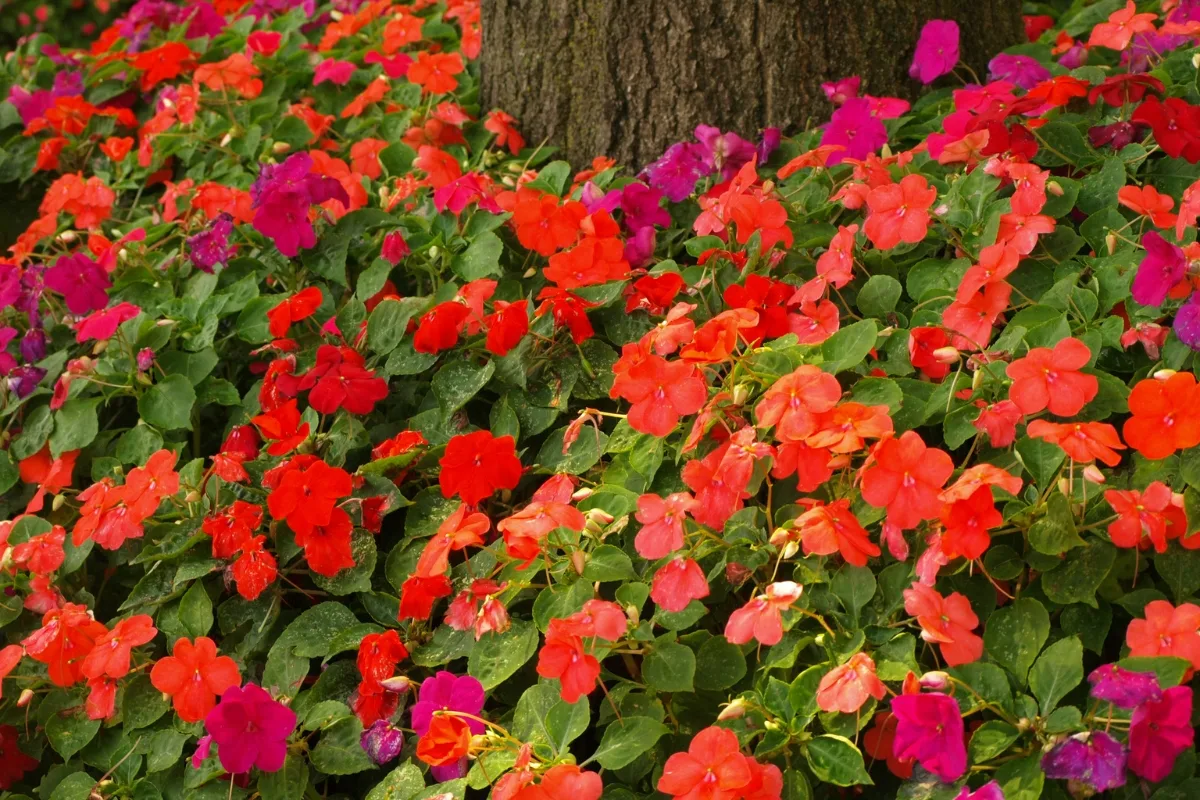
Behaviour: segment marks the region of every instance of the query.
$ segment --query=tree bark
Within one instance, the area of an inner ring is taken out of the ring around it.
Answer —
[[[752,138],[765,126],[779,126],[789,133],[826,121],[832,110],[819,84],[856,74],[862,76],[865,94],[911,97],[921,88],[906,74],[922,24],[932,18],[956,19],[962,32],[961,56],[982,77],[990,56],[1024,39],[1019,0],[672,0],[483,0],[482,100],[485,109],[500,108],[515,116],[528,140],[558,146],[576,167],[603,153],[637,168],[658,157],[669,144],[686,139],[697,124],[706,123]]]

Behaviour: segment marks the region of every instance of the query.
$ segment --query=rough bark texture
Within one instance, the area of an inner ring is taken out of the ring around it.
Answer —
[[[680,0],[483,0],[482,98],[485,108],[501,108],[515,116],[527,138],[563,147],[567,158],[577,166],[602,153],[638,167],[655,158],[671,143],[685,138],[698,123],[709,123],[750,137],[769,124],[792,131],[825,121],[831,111],[819,83],[855,74],[861,75],[866,93],[912,97],[920,88],[906,75],[921,25],[930,18],[956,18],[962,31],[962,54],[981,76],[991,55],[1023,39],[1019,0]]]

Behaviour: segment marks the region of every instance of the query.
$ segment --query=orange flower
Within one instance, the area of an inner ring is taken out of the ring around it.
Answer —
[[[1187,372],[1178,372],[1163,380],[1148,378],[1139,382],[1129,396],[1129,409],[1133,416],[1124,422],[1123,435],[1130,446],[1149,459],[1162,459],[1178,451],[1200,445],[1200,394],[1194,374]]]
[[[866,566],[870,557],[880,556],[882,550],[869,539],[867,533],[851,510],[849,500],[844,498],[825,505],[816,505],[798,517],[795,523],[805,555],[829,555],[838,551],[848,563],[861,567]]]
[[[1145,187],[1127,186],[1121,188],[1118,193],[1118,199],[1119,203],[1140,215],[1148,217],[1155,226],[1163,228],[1169,228],[1175,225],[1178,216],[1170,211],[1174,205],[1174,199],[1168,195],[1159,193],[1153,186],[1147,185]]]
[[[989,487],[981,487],[966,499],[957,500],[943,507],[940,517],[945,529],[942,541],[942,550],[949,557],[961,556],[970,560],[976,559],[983,555],[990,543],[989,530],[1002,524],[1004,518],[996,509]]]
[[[390,84],[387,79],[381,76],[377,78],[370,84],[343,109],[340,116],[344,119],[361,115],[369,105],[373,105],[383,99],[390,89]]]
[[[905,611],[916,618],[922,629],[922,639],[939,644],[943,658],[950,667],[973,662],[981,657],[983,650],[983,639],[972,632],[980,623],[966,596],[956,592],[945,598],[933,588],[920,583],[914,583],[911,588],[904,591]]]
[[[49,445],[45,445],[41,450],[19,462],[19,475],[23,482],[37,485],[38,489],[27,505],[25,513],[34,514],[43,509],[45,494],[57,495],[62,489],[71,486],[75,463],[80,451],[74,450],[62,453],[57,458],[51,459]]]
[[[781,440],[799,440],[811,435],[817,428],[817,414],[833,410],[841,396],[841,388],[834,376],[813,365],[804,365],[775,382],[767,391],[754,410],[758,427],[763,428],[775,426],[777,438]]]
[[[197,82],[214,91],[222,92],[227,89],[233,90],[246,99],[255,99],[262,93],[263,83],[257,76],[261,73],[243,53],[236,53],[220,61],[201,65],[195,70],[194,77]]]
[[[132,150],[135,140],[131,137],[108,137],[99,147],[102,153],[116,163],[122,162]]]
[[[456,763],[470,752],[471,732],[467,722],[461,718],[450,714],[435,714],[430,723],[427,733],[419,739],[416,756],[423,762],[432,766],[444,766]]]
[[[937,189],[929,186],[925,176],[910,173],[898,183],[873,188],[867,198],[869,212],[863,229],[866,236],[876,248],[885,250],[895,247],[902,242],[916,244],[924,239],[930,222],[929,208],[937,198]]]
[[[1183,680],[1185,684],[1200,665],[1200,606],[1190,603],[1184,603],[1175,608],[1169,601],[1155,599],[1145,606],[1145,619],[1134,619],[1128,626],[1126,640],[1132,657],[1174,656],[1189,661],[1191,666]]]
[[[1092,463],[1096,458],[1111,467],[1120,463],[1121,457],[1116,451],[1127,449],[1121,442],[1116,430],[1111,424],[1095,422],[1058,424],[1042,420],[1035,420],[1027,426],[1027,435],[1058,445],[1073,460],[1080,463]]]
[[[418,54],[416,60],[408,66],[407,77],[409,81],[422,87],[424,94],[444,94],[452,92],[458,87],[458,81],[454,76],[463,72],[465,68],[461,55],[457,53],[440,53],[436,54],[426,51]]]
[[[873,450],[873,461],[862,473],[862,498],[874,507],[887,509],[889,522],[902,529],[914,528],[921,520],[937,518],[943,506],[939,496],[943,485],[955,468],[949,455],[940,449],[928,448],[916,431],[907,431],[898,438],[883,439]]]
[[[143,72],[141,79],[141,89],[147,91],[159,83],[176,77],[194,65],[194,53],[183,43],[169,42],[158,47],[144,51],[136,56],[131,63],[134,68]]]
[[[1097,377],[1079,372],[1091,359],[1091,350],[1079,339],[1068,338],[1061,341],[1052,348],[1032,348],[1024,358],[1013,361],[1006,369],[1006,373],[1013,381],[1009,391],[1009,397],[1025,415],[1035,414],[1045,409],[1058,416],[1073,416],[1095,397],[1098,391]]]
[[[848,662],[833,669],[824,676],[819,684],[816,696],[818,707],[827,712],[835,711],[847,714],[857,713],[870,696],[882,701],[886,693],[886,688],[876,675],[874,661],[865,653],[855,653]]]
[[[865,439],[880,439],[893,433],[894,428],[888,407],[884,405],[867,406],[854,402],[843,402],[830,412],[819,415],[818,430],[806,439],[810,447],[827,448],[833,453],[842,454],[857,452],[865,447]]]
[[[1120,518],[1108,526],[1108,531],[1113,544],[1125,548],[1153,546],[1158,553],[1166,553],[1168,539],[1180,537],[1188,529],[1184,509],[1174,504],[1174,495],[1169,487],[1159,481],[1153,481],[1142,491],[1107,490],[1104,494],[1106,500]]]
[[[172,696],[174,708],[184,722],[200,722],[216,704],[216,697],[223,694],[230,688],[240,685],[241,677],[233,659],[227,656],[218,656],[216,644],[209,637],[196,637],[194,644],[184,637],[176,641],[172,655],[158,660],[150,671],[151,684],[162,693]]]

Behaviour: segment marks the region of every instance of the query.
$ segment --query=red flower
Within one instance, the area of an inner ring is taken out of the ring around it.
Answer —
[[[65,539],[65,531],[61,526],[55,525],[50,532],[32,537],[27,541],[14,547],[12,551],[13,562],[19,567],[23,567],[36,575],[48,575],[60,567],[65,559],[64,543]]]
[[[1173,158],[1183,158],[1194,164],[1200,160],[1200,106],[1192,105],[1180,98],[1173,97],[1161,102],[1155,95],[1145,99],[1134,112],[1131,118],[1131,122],[1147,124],[1151,127],[1155,140],[1165,153]]]
[[[430,577],[412,575],[402,585],[399,606],[399,619],[429,619],[433,605],[439,598],[449,596],[452,591],[449,579],[443,574]]]
[[[140,81],[141,89],[146,92],[163,81],[173,79],[194,66],[194,53],[184,44],[176,42],[169,42],[157,47],[143,51],[132,60],[131,66],[135,69],[143,72]]]
[[[447,625],[456,630],[473,630],[477,642],[484,633],[493,632],[502,633],[510,627],[509,615],[504,605],[496,596],[507,587],[507,583],[500,583],[487,579],[475,579],[468,590],[461,592],[451,603],[446,613],[444,620]]]
[[[322,295],[321,290],[315,287],[308,287],[276,305],[267,314],[269,322],[269,332],[273,337],[278,338],[285,336],[292,323],[301,321],[313,315],[322,303]]]
[[[519,344],[529,330],[528,301],[523,299],[512,303],[497,300],[494,305],[496,311],[484,318],[484,326],[487,330],[486,347],[493,354],[503,356]]]
[[[957,666],[978,660],[983,652],[983,639],[972,632],[980,623],[966,597],[956,592],[945,598],[934,589],[921,583],[914,583],[904,594],[906,612],[915,617],[922,628],[922,637],[925,641],[937,643],[948,666]]]
[[[512,219],[521,245],[546,257],[574,243],[579,235],[581,223],[588,213],[583,204],[577,201],[567,201],[560,206],[558,198],[530,188],[522,188],[517,190]]]
[[[21,641],[27,654],[36,661],[47,665],[50,681],[57,686],[71,686],[83,678],[83,661],[92,650],[97,640],[108,632],[103,624],[93,619],[85,606],[68,602],[62,608],[49,611],[43,616],[41,628]]]
[[[36,453],[21,460],[18,465],[21,482],[37,486],[37,490],[27,505],[24,513],[35,514],[43,509],[45,494],[58,495],[63,488],[71,486],[74,467],[80,450],[73,450],[62,453],[56,458],[51,459],[49,444]]]
[[[525,567],[541,553],[541,543],[550,532],[560,527],[578,532],[583,530],[586,520],[582,512],[568,504],[554,501],[534,501],[519,512],[501,521],[496,527],[503,535],[507,554],[513,558],[526,562],[520,568]]]
[[[85,710],[89,719],[96,720],[105,720],[111,718],[115,713],[116,692],[118,687],[117,681],[106,675],[101,675],[87,680],[89,693],[85,703]]]
[[[790,608],[801,595],[802,586],[790,581],[769,584],[762,595],[753,598],[742,607],[731,613],[724,631],[725,638],[730,642],[736,644],[744,644],[754,639],[763,645],[771,646],[779,643],[783,635],[781,611]]]
[[[634,546],[638,554],[645,559],[654,560],[664,557],[682,548],[685,542],[684,523],[689,511],[695,506],[695,500],[690,494],[684,492],[671,494],[665,499],[656,494],[644,494],[639,497],[636,518],[642,525],[635,538]]]
[[[525,145],[525,140],[515,126],[516,119],[501,110],[493,110],[487,116],[484,122],[484,129],[496,135],[495,144],[499,147],[507,146],[512,155],[517,155]]]
[[[708,727],[694,736],[686,753],[675,753],[667,760],[656,788],[661,792],[682,800],[733,800],[743,794],[741,790],[749,784],[752,776],[745,757],[741,754],[737,736],[731,731],[716,727]]]
[[[689,558],[676,557],[660,568],[654,576],[650,594],[651,599],[664,610],[672,613],[684,610],[692,600],[708,596],[709,588],[704,573],[696,562]]]
[[[122,620],[109,631],[96,639],[94,647],[83,660],[81,671],[84,677],[95,679],[105,676],[115,679],[123,678],[129,673],[132,648],[146,644],[153,640],[158,631],[149,615],[139,614]]]
[[[692,364],[679,361],[671,362],[650,353],[638,353],[632,365],[624,370],[614,366],[615,378],[609,396],[624,398],[632,404],[627,417],[630,426],[639,432],[661,437],[666,436],[677,426],[680,417],[695,413],[701,409],[707,399],[707,386],[703,377]],[[620,361],[628,360],[635,351],[628,346]]]
[[[586,313],[594,304],[564,289],[556,287],[546,287],[538,294],[537,299],[542,302],[535,311],[535,316],[542,317],[548,312],[552,313],[555,327],[567,327],[574,342],[580,344],[592,336],[594,332]]]
[[[558,679],[560,683],[560,694],[564,702],[573,703],[593,690],[600,673],[600,666],[597,659],[584,651],[582,637],[564,630],[564,620],[551,620],[546,636],[546,640],[539,654],[537,672],[541,677]]]
[[[950,557],[960,556],[972,560],[979,558],[986,550],[990,543],[989,529],[997,527],[1003,523],[1003,517],[996,508],[990,488],[985,486],[978,489],[966,499],[961,499],[943,506],[940,518],[945,529],[942,540],[942,550]]]
[[[450,348],[457,344],[458,338],[471,312],[467,306],[457,301],[448,301],[439,304],[420,318],[413,340],[414,350],[421,353],[434,354]]]
[[[36,768],[39,762],[22,751],[18,745],[18,730],[10,725],[0,725],[0,790],[7,791],[23,778],[26,773]]]
[[[1097,459],[1110,466],[1114,466],[1120,463],[1121,457],[1116,451],[1126,449],[1113,426],[1105,423],[1094,422],[1058,424],[1043,420],[1036,420],[1028,424],[1026,431],[1028,436],[1045,440],[1062,448],[1071,459],[1080,463],[1089,463]]]
[[[1003,281],[1018,268],[1020,255],[1015,247],[1005,243],[998,243],[981,249],[979,257],[979,262],[968,269],[959,284],[955,298],[966,303],[979,291],[989,284]]]
[[[625,290],[626,305],[625,310],[627,314],[639,309],[651,314],[662,314],[672,302],[684,285],[683,276],[673,272],[666,272],[657,276],[646,275],[633,282]]]
[[[994,448],[1006,447],[1014,442],[1016,435],[1016,427],[1023,417],[1021,410],[1010,400],[1005,399],[993,404],[983,404],[979,415],[972,423],[977,430],[988,435],[990,443]]]
[[[318,460],[305,468],[292,470],[283,475],[277,488],[268,496],[267,505],[273,518],[286,520],[289,527],[298,535],[308,534],[315,526],[325,526],[331,523],[337,501],[350,495],[353,487],[350,475],[340,468],[330,466]]]
[[[261,506],[236,499],[232,505],[206,517],[202,523],[201,529],[213,539],[212,548],[213,557],[220,559],[230,558],[244,546],[261,525],[263,513]]]
[[[599,800],[603,791],[603,781],[598,773],[582,770],[574,764],[559,764],[546,771],[538,784],[525,786],[513,796],[511,800]],[[495,796],[493,800],[503,800]]]
[[[193,643],[186,638],[177,639],[172,655],[158,660],[150,671],[151,684],[162,693],[172,696],[174,708],[183,721],[192,723],[201,721],[216,704],[216,697],[225,693],[228,689],[240,685],[241,677],[233,659],[227,656],[218,656],[216,644],[209,637],[197,637]]]
[[[276,560],[272,554],[264,548],[265,536],[259,535],[246,540],[241,547],[241,554],[231,567],[231,574],[236,584],[238,593],[247,600],[254,601],[276,578],[278,573]]]
[[[407,77],[409,81],[422,87],[424,94],[444,94],[452,92],[458,87],[458,81],[454,76],[463,72],[465,68],[461,55],[457,53],[434,53],[423,51],[418,54],[415,61],[410,64],[407,71]]]
[[[893,745],[898,719],[890,712],[878,712],[874,718],[874,725],[864,734],[863,748],[873,759],[886,761],[888,769],[896,776],[905,780],[911,777],[915,758],[899,759],[895,754]]]
[[[461,550],[469,546],[481,546],[485,543],[482,537],[489,529],[491,525],[487,515],[480,513],[470,513],[467,504],[460,504],[456,510],[444,520],[424,548],[414,570],[414,574],[428,577],[443,574],[449,567],[449,552]]]
[[[362,639],[357,656],[357,665],[361,675],[365,681],[377,684],[393,676],[396,666],[408,656],[408,651],[400,639],[397,631],[392,629],[385,632],[369,634]]]
[[[470,505],[475,505],[501,489],[514,490],[520,479],[522,469],[512,436],[495,437],[487,430],[454,436],[449,442],[439,463],[441,468],[439,479],[442,495],[447,498],[457,496]]]
[[[309,402],[313,409],[323,414],[331,414],[342,408],[353,414],[368,414],[372,412],[377,402],[387,397],[388,385],[384,379],[376,377],[374,372],[365,368],[365,362],[362,356],[352,348],[322,345],[317,349],[316,364],[299,380],[298,390],[312,390],[309,396]]]
[[[860,567],[866,566],[870,557],[875,557],[881,554],[880,548],[869,540],[868,534],[851,510],[849,500],[844,498],[829,504],[815,505],[796,519],[795,528],[801,539],[805,555],[829,555],[839,552],[848,563]]]
[[[269,412],[252,417],[250,421],[257,428],[264,438],[272,442],[267,448],[267,454],[274,456],[282,456],[293,450],[307,439],[310,431],[309,422],[301,422],[301,417],[296,400],[292,399]]]
[[[333,507],[327,522],[323,524],[314,524],[304,530],[295,530],[295,541],[297,545],[303,547],[306,561],[311,569],[318,574],[328,577],[334,577],[341,569],[354,567],[356,563],[353,557],[352,544],[353,524],[348,514],[341,508]]]
[[[904,177],[899,184],[889,184],[873,188],[867,198],[869,213],[863,228],[865,234],[875,247],[881,249],[891,249],[902,242],[916,244],[924,239],[930,222],[929,208],[937,198],[937,189],[929,186],[923,175],[911,174]]]
[[[1133,388],[1128,400],[1131,417],[1124,422],[1123,431],[1125,441],[1147,459],[1162,459],[1180,450],[1200,445],[1200,393],[1194,373],[1178,372],[1163,380],[1148,378],[1141,381]]]
[[[902,529],[914,528],[921,520],[934,519],[939,515],[942,504],[938,496],[943,485],[955,468],[949,455],[940,449],[928,448],[915,431],[907,431],[898,438],[889,438],[880,442],[873,451],[874,462],[865,468],[862,477],[862,496],[865,501],[878,508],[887,508],[887,520]]]
[[[1032,348],[1024,358],[1013,361],[1007,366],[1006,373],[1013,381],[1009,391],[1010,398],[1024,414],[1031,415],[1046,409],[1057,416],[1073,416],[1095,397],[1098,391],[1097,377],[1079,372],[1091,359],[1091,352],[1087,345],[1077,339],[1067,337],[1052,348]]]
[[[952,363],[939,358],[937,351],[950,347],[950,338],[945,329],[938,327],[917,327],[909,330],[908,349],[911,365],[933,381],[941,380],[948,374]]]
[[[1152,481],[1144,491],[1132,490],[1127,491],[1109,490],[1104,493],[1105,499],[1120,517],[1107,528],[1113,544],[1125,548],[1153,546],[1157,553],[1166,553],[1168,539],[1182,536],[1188,527],[1183,508],[1174,505],[1174,495],[1168,486],[1159,481]]]
[[[758,427],[764,428],[774,426],[776,438],[781,441],[794,441],[803,439],[814,433],[818,426],[818,416],[835,408],[841,396],[841,388],[835,377],[812,365],[804,365],[773,383],[754,409]]]

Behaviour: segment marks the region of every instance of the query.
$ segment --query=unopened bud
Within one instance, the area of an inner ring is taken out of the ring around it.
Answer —
[[[1064,194],[1064,190],[1060,184],[1052,180],[1046,183],[1045,188],[1048,193],[1057,196],[1061,196]]]
[[[52,503],[52,510],[57,511],[65,504],[66,500],[66,496],[62,494],[59,494],[54,496]]]
[[[381,681],[380,684],[386,691],[397,693],[406,693],[412,685],[412,681],[405,675],[397,675],[388,678]]]
[[[799,552],[799,543],[795,541],[788,541],[784,546],[781,553],[782,559],[788,559],[793,557]]]
[[[185,502],[190,503],[194,503],[199,501],[201,497],[199,491],[195,490],[190,490],[185,496]]]
[[[440,248],[436,245],[434,245],[429,248],[429,254],[431,258],[437,258],[440,253]]]
[[[1151,376],[1157,380],[1164,381],[1176,374],[1176,370],[1164,368],[1156,371]]]
[[[950,209],[947,203],[942,203],[934,208],[934,214],[937,216],[945,216],[949,211]]]
[[[934,671],[925,673],[920,677],[919,682],[922,688],[933,691],[946,691],[950,686],[950,679],[947,673],[940,671]]]
[[[1106,483],[1106,475],[1093,464],[1088,464],[1083,470],[1083,477],[1090,482],[1097,484],[1102,484]]]
[[[777,546],[787,541],[791,536],[791,532],[789,529],[780,527],[776,529],[771,535],[769,539],[769,543]]]
[[[1117,248],[1118,238],[1115,233],[1110,232],[1105,237],[1105,243],[1110,255],[1114,253]]]
[[[831,458],[827,465],[831,469],[836,470],[848,466],[850,463],[850,456],[847,454],[839,454]]]
[[[1181,493],[1173,492],[1171,498],[1171,505],[1179,509],[1185,508],[1185,496]]]
[[[889,145],[885,142],[881,150],[881,157],[885,159],[892,157],[893,153]]]
[[[960,353],[956,348],[949,346],[936,348],[932,354],[937,361],[943,364],[954,364],[960,359]]]
[[[782,730],[782,726],[778,722],[774,720],[769,719],[764,721],[764,726],[767,730],[776,731]]]
[[[527,279],[534,277],[538,273],[538,269],[535,267],[531,267],[523,273],[523,278]]]
[[[1057,483],[1058,491],[1065,496],[1069,496],[1070,492],[1070,483],[1066,477],[1060,477]]]
[[[58,235],[58,240],[63,243],[70,244],[77,241],[78,237],[74,231],[67,230]]]
[[[585,552],[578,550],[572,552],[571,557],[572,564],[577,574],[582,575],[586,566],[586,557]]]
[[[1200,69],[1200,52],[1193,55],[1191,62],[1194,68]]]
[[[1018,721],[1016,726],[1019,732],[1024,732],[1028,730],[1032,727],[1032,721],[1025,717],[1021,717]]]
[[[24,708],[28,706],[34,697],[34,693],[32,689],[25,688],[27,689],[22,690],[18,698],[16,705],[20,708]]]
[[[722,721],[740,718],[746,713],[746,704],[741,697],[735,699],[721,710],[717,719]]]
[[[749,397],[750,391],[750,386],[743,384],[738,384],[734,389],[732,393],[732,401],[734,405],[741,406],[745,404]]]
[[[972,377],[972,393],[977,392],[981,387],[985,379],[984,370],[980,369],[976,369]]]
[[[220,142],[220,147],[226,147],[232,142],[233,136],[231,131],[224,136]]]
[[[624,610],[626,616],[630,623],[636,626],[640,620],[640,612],[637,606],[631,604],[625,607]]]
[[[605,526],[612,523],[615,519],[612,515],[600,508],[593,508],[586,512],[586,518]]]
[[[108,345],[108,340],[103,340],[101,341],[97,341],[93,347],[92,351],[93,355],[100,355],[107,349]]]
[[[277,141],[272,144],[272,152],[276,154],[281,154],[289,152],[291,149],[291,145],[287,142]]]
[[[588,498],[594,493],[594,489],[591,487],[582,487],[574,492],[571,496],[572,502],[580,502]]]
[[[470,746],[471,752],[477,752],[489,746],[490,742],[490,730],[488,733],[472,736]]]

